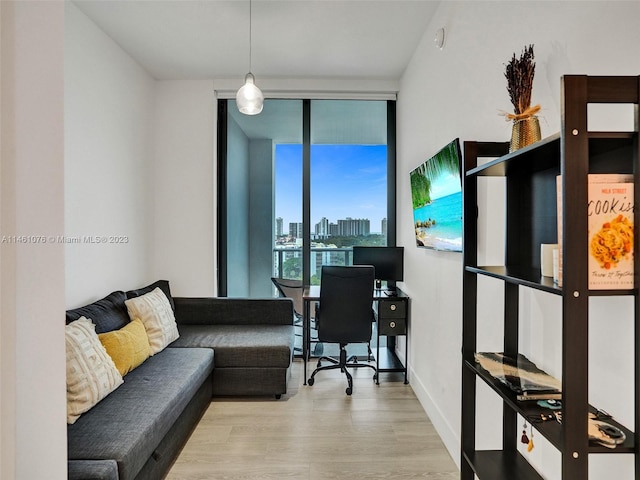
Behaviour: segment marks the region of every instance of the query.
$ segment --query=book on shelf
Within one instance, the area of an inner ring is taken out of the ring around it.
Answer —
[[[506,386],[515,393],[517,400],[541,400],[562,399],[561,382],[539,368],[524,355],[511,356],[498,352],[479,352],[475,354],[475,359],[479,366],[485,370],[494,378]]]
[[[562,400],[562,392],[523,392],[525,393],[515,395],[518,401],[539,400]]]
[[[588,174],[588,264],[589,288],[594,290],[629,289],[634,287],[633,247],[634,243],[633,213],[634,209],[634,191],[633,174]],[[562,287],[562,185],[561,176],[557,176],[557,182],[558,254],[558,284]]]

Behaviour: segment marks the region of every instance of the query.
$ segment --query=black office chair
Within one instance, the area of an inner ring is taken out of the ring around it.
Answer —
[[[288,279],[277,277],[271,277],[271,280],[281,297],[292,298],[294,305],[294,325],[298,327],[302,328],[303,324],[303,310],[304,306],[303,297],[303,292],[304,288],[302,280],[296,279]],[[310,313],[311,317],[310,319],[311,341],[317,341],[317,335],[315,334],[314,315],[312,308]],[[324,346],[320,343],[316,343],[313,350],[313,355],[322,355]],[[302,349],[295,347],[296,352],[301,353]],[[296,333],[296,336],[301,337],[301,333]]]
[[[346,344],[355,343],[369,343],[372,335],[372,324],[374,317],[372,306],[374,279],[374,268],[370,266],[323,266],[321,273],[321,284],[319,306],[316,316],[316,325],[319,341],[329,343],[338,343],[340,347],[339,360],[329,357],[323,357],[319,360],[329,360],[329,365],[322,366],[320,362],[308,380],[308,385],[313,385],[315,376],[319,371],[339,368],[346,375],[348,382],[347,395],[351,395],[353,391],[353,379],[347,368],[367,367],[374,370],[374,381],[377,376],[377,367],[368,363],[358,363],[356,358],[352,363],[347,360]]]

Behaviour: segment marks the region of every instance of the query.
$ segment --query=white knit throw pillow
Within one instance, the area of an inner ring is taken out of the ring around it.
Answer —
[[[67,408],[67,423],[72,424],[84,413],[89,410],[110,393],[123,383],[123,379],[112,360],[101,343],[95,331],[95,326],[88,318],[82,317],[65,326],[66,358]]]
[[[151,356],[161,351],[168,345],[179,337],[179,333],[177,327],[174,314],[168,299],[160,288],[156,288],[148,293],[125,301],[131,319],[139,318],[144,325],[148,336],[151,349]]]

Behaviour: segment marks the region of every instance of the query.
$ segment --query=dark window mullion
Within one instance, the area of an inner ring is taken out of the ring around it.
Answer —
[[[311,103],[308,99],[303,101],[303,147],[302,151],[303,171],[303,184],[302,188],[303,204],[303,227],[302,261],[303,285],[310,285],[311,238],[310,237],[311,226],[310,209],[310,197],[311,193],[310,180],[311,175],[310,166],[310,143],[311,121]]]
[[[217,172],[217,280],[217,295],[221,297],[226,297],[228,293],[227,288],[227,236],[228,232],[227,225],[227,126],[228,122],[227,113],[228,99],[218,100],[217,129],[217,155],[218,159]]]
[[[397,237],[396,224],[396,204],[397,206],[396,190],[396,102],[390,99],[387,103],[387,246],[396,246]]]

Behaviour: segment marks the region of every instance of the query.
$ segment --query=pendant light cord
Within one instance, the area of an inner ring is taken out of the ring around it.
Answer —
[[[253,71],[252,70],[252,1],[250,0],[249,1],[250,18],[249,27],[249,72]]]

